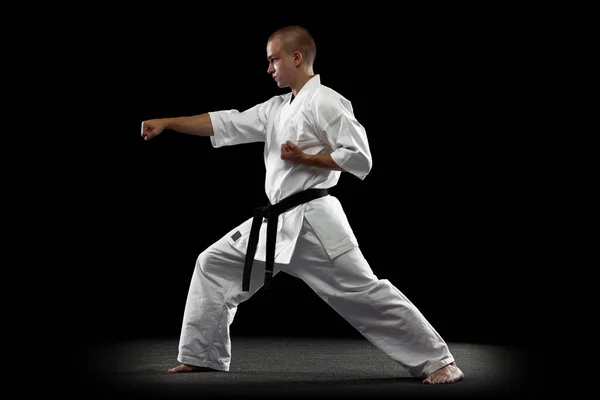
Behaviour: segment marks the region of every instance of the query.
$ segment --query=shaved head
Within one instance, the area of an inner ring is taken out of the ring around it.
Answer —
[[[276,31],[269,37],[268,42],[270,42],[275,39],[279,39],[281,45],[281,49],[288,54],[291,54],[295,51],[301,52],[303,61],[307,66],[312,67],[316,56],[316,45],[314,39],[306,29],[300,26],[287,26]]]

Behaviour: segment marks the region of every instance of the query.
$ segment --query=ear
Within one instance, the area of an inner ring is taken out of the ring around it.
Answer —
[[[301,65],[303,59],[302,54],[298,51],[294,51],[293,55],[294,61],[295,66],[297,67]]]

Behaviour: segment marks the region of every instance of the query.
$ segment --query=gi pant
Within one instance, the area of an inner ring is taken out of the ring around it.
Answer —
[[[440,368],[454,361],[446,343],[413,304],[387,280],[377,278],[357,246],[333,259],[329,257],[308,221],[305,218],[295,252],[289,265],[275,263],[273,276],[282,271],[302,280],[368,340],[405,368],[412,376],[423,378]],[[242,292],[242,278],[245,255],[232,247],[225,236],[202,252],[198,257],[191,281],[185,308],[177,360],[182,363],[225,371],[229,370],[231,359],[231,347],[229,327],[232,322],[239,304],[247,300],[264,284],[264,262],[256,260],[253,266],[249,292]]]

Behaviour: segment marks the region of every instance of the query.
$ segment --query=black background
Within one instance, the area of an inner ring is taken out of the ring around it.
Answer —
[[[388,279],[411,299],[446,340],[509,344],[525,342],[529,312],[524,278],[532,260],[523,252],[528,246],[528,226],[524,212],[526,179],[519,174],[525,130],[518,122],[523,94],[517,91],[522,60],[515,32],[519,12],[439,5],[363,13],[357,8],[350,16],[316,10],[294,17],[282,12],[279,17],[250,18],[234,7],[236,18],[227,17],[224,10],[181,9],[172,14],[150,9],[138,14],[102,13],[76,51],[72,68],[76,83],[74,132],[66,141],[60,172],[69,194],[61,204],[69,213],[52,215],[70,237],[54,250],[74,263],[65,275],[65,289],[61,291],[71,337],[86,342],[178,336],[190,278],[198,254],[231,229],[251,216],[254,207],[266,203],[261,143],[213,149],[208,139],[168,131],[146,143],[139,134],[144,119],[190,115],[221,109],[243,110],[287,90],[278,88],[267,73],[266,40],[275,29],[294,23],[307,27],[317,42],[315,69],[323,83],[351,100],[357,119],[366,127],[373,158],[373,170],[363,182],[346,173],[332,192],[340,199],[364,254],[378,278]],[[358,337],[358,333],[301,281],[279,273],[269,291],[262,290],[240,306],[231,328],[232,335],[265,335]]]

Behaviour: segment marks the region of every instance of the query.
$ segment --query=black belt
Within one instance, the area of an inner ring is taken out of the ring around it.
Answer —
[[[274,264],[278,216],[286,211],[299,205],[318,198],[328,195],[328,189],[309,189],[296,193],[286,198],[275,204],[256,208],[254,214],[250,234],[248,241],[243,276],[243,280],[242,291],[249,291],[251,271],[258,242],[263,217],[267,219],[266,258],[265,280],[264,286],[268,288],[272,277]]]

